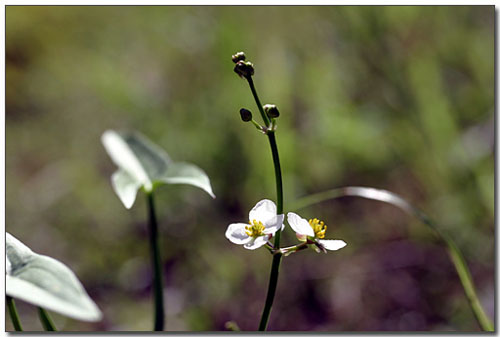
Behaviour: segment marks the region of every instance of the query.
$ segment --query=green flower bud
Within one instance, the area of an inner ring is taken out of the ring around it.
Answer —
[[[240,110],[240,114],[242,121],[247,122],[251,121],[252,119],[252,115],[251,111],[248,110],[244,108],[243,108],[241,109]]]
[[[236,63],[240,61],[244,61],[246,58],[245,54],[243,53],[245,52],[237,52],[236,54],[232,55],[232,60],[235,64]]]
[[[249,79],[254,73],[254,68],[252,63],[247,61],[238,61],[235,66],[234,70],[240,77]]]
[[[271,104],[267,104],[263,106],[264,110],[268,116],[268,117],[272,118],[276,118],[279,117],[279,112],[276,106],[277,105]]]

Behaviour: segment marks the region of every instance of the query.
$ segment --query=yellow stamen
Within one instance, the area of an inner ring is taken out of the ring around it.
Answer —
[[[323,239],[325,236],[325,232],[326,234],[327,227],[324,223],[324,222],[316,218],[312,219],[311,219],[308,221],[314,232],[316,238],[318,238]]]
[[[250,225],[245,227],[246,231],[245,231],[247,235],[251,237],[255,237],[262,236],[265,228],[261,221],[253,220],[249,222]]]

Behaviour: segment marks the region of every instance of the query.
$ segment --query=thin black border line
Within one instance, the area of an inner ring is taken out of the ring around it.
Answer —
[[[245,4],[225,5],[195,5],[191,4],[181,5],[153,5],[149,4],[143,5],[114,5],[110,4],[94,5],[65,4],[49,5],[45,4],[41,5],[36,4],[30,5],[21,4],[17,5],[4,4],[4,93],[6,89],[6,69],[7,65],[6,58],[7,30],[7,7],[240,7],[244,6],[255,7],[359,7],[367,6],[380,7],[404,7],[408,6],[421,7],[455,7],[459,6],[470,7],[482,7],[489,6],[494,8],[494,108],[494,221],[495,225],[494,238],[495,263],[494,278],[494,315],[493,320],[494,332],[476,331],[470,332],[464,331],[367,331],[268,331],[264,334],[285,335],[292,335],[296,336],[316,334],[321,335],[357,335],[361,334],[372,335],[435,335],[461,335],[468,336],[472,333],[477,334],[497,335],[497,322],[498,296],[497,292],[498,270],[498,233],[497,229],[498,219],[498,210],[496,206],[498,193],[497,186],[498,181],[497,172],[498,147],[497,140],[498,135],[497,120],[498,103],[497,92],[498,85],[497,48],[497,32],[499,12],[495,5],[424,5],[412,4],[398,5],[344,5],[340,4],[324,5],[249,5]],[[164,331],[160,332],[148,331],[58,331],[56,335],[89,335],[93,334],[126,335],[158,334],[181,335],[210,335],[227,334],[250,335],[261,335],[255,331]],[[5,130],[3,152],[4,162],[4,223],[5,227],[4,234],[4,248],[6,240],[6,199],[7,191],[6,153],[7,141]],[[5,334],[10,335],[47,335],[49,332],[39,331],[25,331],[19,332],[6,330],[7,312],[5,312]],[[6,128],[6,95],[4,101],[4,131]],[[6,276],[4,276],[4,294],[6,294]],[[3,254],[5,258],[5,248]]]

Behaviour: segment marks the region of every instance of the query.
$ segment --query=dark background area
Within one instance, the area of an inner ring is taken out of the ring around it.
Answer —
[[[456,241],[466,257],[481,300],[489,316],[494,318],[494,6],[392,7],[37,7],[7,6],[6,15],[6,230],[37,252],[54,257],[72,268],[105,315],[101,323],[78,322],[57,314],[52,315],[59,330],[148,330],[152,329],[151,272],[148,253],[145,195],[141,193],[131,211],[124,208],[110,186],[110,176],[115,169],[99,141],[105,129],[133,129],[141,132],[165,149],[174,160],[194,162],[210,176],[216,199],[191,186],[164,186],[156,193],[164,263],[168,330],[224,330],[225,321],[235,320],[243,330],[256,330],[265,298],[271,259],[267,250],[248,251],[229,242],[223,235],[229,223],[247,221],[249,211],[259,199],[275,199],[274,173],[267,138],[240,120],[238,110],[244,106],[259,115],[247,84],[234,73],[230,55],[243,49],[255,66],[255,82],[263,103],[276,103],[281,111],[277,136],[284,177],[284,207],[300,197],[332,188],[350,185],[371,186],[395,191],[427,212]],[[427,228],[393,207],[372,201],[344,198],[301,210],[301,216],[322,218],[328,225],[327,238],[344,239],[348,247],[325,255],[308,250],[283,259],[275,303],[269,325],[269,330],[356,331],[406,330],[475,331],[479,329],[447,253]],[[41,330],[35,307],[16,301],[25,330]],[[297,242],[290,228],[286,228],[282,241],[285,246]],[[6,330],[13,329],[8,318]]]

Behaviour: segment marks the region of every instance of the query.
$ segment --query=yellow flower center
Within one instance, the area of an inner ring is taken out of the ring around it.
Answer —
[[[246,231],[245,231],[248,236],[252,237],[256,237],[264,235],[263,232],[265,228],[261,221],[253,220],[249,222],[250,225],[245,227]]]
[[[324,223],[324,222],[319,220],[316,218],[312,219],[311,219],[308,221],[314,232],[315,236],[316,237],[322,239],[326,236],[325,235],[327,227]]]

